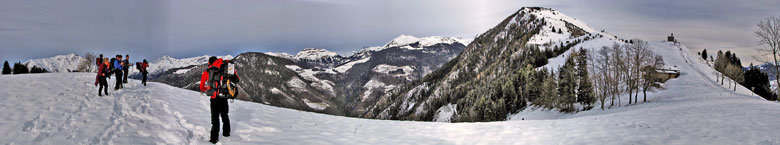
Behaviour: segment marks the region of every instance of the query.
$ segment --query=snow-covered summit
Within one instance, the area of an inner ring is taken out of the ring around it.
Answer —
[[[77,55],[74,53],[63,55],[53,56],[55,57],[36,59],[32,59],[25,62],[29,68],[36,66],[43,68],[50,72],[65,72],[76,71],[79,65],[85,58]]]
[[[567,22],[572,24],[586,31],[587,32],[595,32],[595,29],[592,28],[584,22],[578,20],[562,13],[553,9],[546,8],[538,9],[535,10],[531,8],[525,8],[521,10],[521,12],[525,12],[537,16],[537,18],[543,18],[546,20],[552,20],[547,22],[556,22],[552,24],[548,23],[548,25],[557,26],[565,26],[557,22]]]
[[[266,52],[265,54],[272,56],[288,59],[293,60],[295,59],[295,56],[287,53],[282,53],[284,52],[280,53],[270,52]]]
[[[340,56],[335,52],[329,51],[325,49],[317,48],[305,48],[294,56],[295,59],[302,60],[317,60]]]
[[[433,36],[418,38],[414,36],[408,35],[400,35],[389,42],[383,47],[386,48],[402,46],[413,44],[419,42],[419,46],[415,47],[410,47],[408,48],[415,49],[421,49],[425,47],[432,46],[438,44],[447,44],[460,43],[464,45],[469,45],[467,44],[471,42],[468,40],[464,40],[461,38],[451,37]],[[378,47],[369,47],[375,49]]]
[[[541,44],[559,42],[563,41],[584,35],[598,32],[583,22],[568,16],[558,11],[548,8],[524,8],[520,10],[519,9],[518,13],[525,13],[531,15],[517,15],[517,17],[522,16],[524,17],[518,19],[530,19],[527,17],[534,16],[538,20],[543,20],[543,25],[541,30],[539,34],[535,35],[529,40],[528,44]],[[612,36],[607,34],[601,34],[605,35]]]
[[[401,35],[388,42],[385,46],[385,47],[389,47],[400,46],[416,42],[420,40],[419,38],[409,35]]]

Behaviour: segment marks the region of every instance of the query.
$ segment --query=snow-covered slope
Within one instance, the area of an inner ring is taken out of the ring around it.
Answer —
[[[546,23],[540,33],[534,36],[529,40],[528,44],[541,44],[560,41],[572,38],[576,34],[572,34],[580,30],[572,30],[575,29],[581,29],[586,34],[596,32],[593,28],[590,27],[585,23],[554,10],[550,9],[542,9],[544,10],[534,11],[525,10],[524,12],[527,12],[537,17],[537,19],[543,19]],[[572,27],[566,25],[572,25],[577,27]]]
[[[668,65],[677,65],[683,75],[666,83],[666,89],[650,94],[649,102],[601,111],[597,109],[570,115],[564,114],[542,120],[526,117],[519,120],[483,123],[444,123],[358,119],[304,112],[241,101],[231,102],[230,111],[233,137],[220,138],[220,144],[776,144],[780,143],[775,135],[780,133],[780,105],[740,91],[733,92],[714,82],[714,75],[706,65],[692,58],[686,47],[678,47],[670,43],[650,43],[655,52],[662,55]],[[5,103],[1,104],[0,131],[8,133],[0,139],[7,144],[206,144],[210,123],[207,97],[196,92],[177,88],[157,83],[150,83],[146,88],[133,79],[123,90],[110,92],[111,96],[98,97],[94,94],[97,89],[93,86],[94,74],[85,73],[55,73],[0,76],[0,81],[18,85],[6,85],[0,93]]]
[[[519,120],[523,119],[527,120],[575,118],[576,117],[615,113],[629,110],[633,111],[654,110],[648,108],[669,107],[670,104],[660,104],[657,102],[677,102],[676,107],[681,107],[684,105],[694,105],[700,102],[711,103],[726,103],[736,96],[740,99],[755,100],[766,101],[740,85],[735,92],[730,84],[720,85],[716,74],[717,72],[700,59],[697,59],[696,54],[691,54],[688,48],[683,45],[678,45],[666,42],[649,42],[648,44],[655,53],[662,56],[667,66],[671,66],[680,70],[681,76],[665,82],[662,89],[656,89],[648,93],[648,101],[652,103],[641,103],[638,106],[646,106],[637,108],[637,105],[633,105],[627,109],[624,107],[611,108],[606,111],[596,109],[573,114],[561,113],[556,110],[550,110],[534,108],[529,108],[517,114],[512,115],[511,120]],[[622,100],[628,100],[628,95],[623,93]],[[624,102],[619,105],[628,105],[628,103]],[[610,107],[609,102],[604,107]],[[724,95],[730,99],[723,99]],[[615,106],[619,106],[617,100]]]
[[[34,66],[42,67],[43,68],[50,72],[67,72],[76,71],[78,67],[79,63],[81,63],[85,58],[77,55],[73,53],[65,55],[58,55],[50,58],[32,59],[24,62],[30,69]],[[94,66],[93,64],[89,66]]]
[[[548,63],[544,67],[550,70],[556,71],[560,67],[564,64],[566,59],[572,52],[580,49],[580,48],[588,50],[590,52],[595,52],[605,46],[610,47],[615,44],[622,45],[626,44],[613,36],[611,37],[606,37],[611,35],[602,32],[598,32],[593,36],[597,35],[604,36],[602,37],[596,37],[582,42],[572,47],[560,55],[559,56],[548,59]],[[568,41],[572,39],[564,39],[561,41]],[[553,41],[556,42],[561,42],[559,41]]]
[[[540,10],[525,9],[520,12],[522,12],[531,14],[539,19],[543,19],[545,23],[539,33],[530,38],[528,42],[529,45],[537,45],[544,49],[552,49],[562,44],[568,44],[581,41],[557,57],[550,58],[547,65],[543,66],[549,70],[555,70],[563,64],[572,51],[581,48],[589,50],[592,52],[605,46],[612,46],[613,44],[617,44],[621,45],[625,44],[622,39],[605,32],[598,32],[593,28],[583,22],[568,16],[556,10],[544,8]],[[523,18],[514,18],[518,20]]]

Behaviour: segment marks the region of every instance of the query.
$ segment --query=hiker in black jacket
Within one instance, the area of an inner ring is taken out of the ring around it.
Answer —
[[[128,82],[127,79],[128,73],[129,75],[130,66],[132,66],[132,65],[129,60],[129,55],[126,55],[124,60],[122,61],[123,65],[122,63],[123,69],[122,67],[123,73],[123,83],[127,83]]]
[[[96,66],[99,68],[104,62],[103,58],[103,54],[100,54],[98,58],[97,56],[95,63],[96,61]]]

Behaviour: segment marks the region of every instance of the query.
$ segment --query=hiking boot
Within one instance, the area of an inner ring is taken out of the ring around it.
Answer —
[[[210,140],[209,142],[213,143],[211,144],[215,144],[219,141],[217,140]]]

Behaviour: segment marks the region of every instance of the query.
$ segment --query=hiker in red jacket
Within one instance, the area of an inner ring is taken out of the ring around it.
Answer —
[[[219,85],[224,85],[218,83],[223,77],[220,67],[224,61],[213,56],[209,58],[209,66],[207,70],[202,73],[202,75],[199,87],[201,91],[206,93],[210,98],[211,119],[212,125],[210,138],[209,142],[216,144],[218,141],[218,137],[220,126],[219,118],[221,117],[224,124],[223,129],[223,137],[230,137],[230,123],[228,115],[228,98],[224,94],[219,92]]]
[[[107,91],[108,89],[108,84],[106,79],[110,74],[108,71],[108,67],[109,63],[108,59],[102,59],[102,58],[99,60],[104,60],[99,66],[97,72],[96,80],[95,85],[99,85],[98,93],[100,97],[101,95],[102,97],[101,91],[105,91],[105,95],[109,95]]]
[[[140,62],[136,63],[136,66],[139,71],[142,75],[142,83],[145,87],[146,85],[147,77],[148,73],[147,68],[149,67],[148,63],[146,59],[144,59],[143,62]]]

